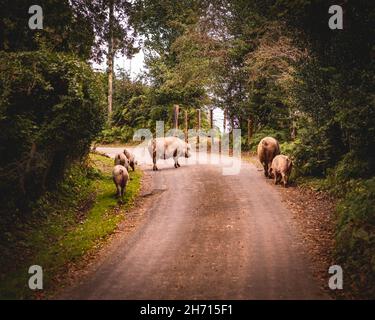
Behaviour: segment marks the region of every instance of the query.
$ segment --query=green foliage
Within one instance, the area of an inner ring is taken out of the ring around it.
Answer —
[[[168,53],[173,43],[184,31],[186,26],[193,24],[197,20],[203,1],[199,0],[182,0],[177,2],[173,0],[164,0],[160,1],[148,0],[135,0],[133,3],[133,8],[132,23],[136,30],[145,36],[147,46],[160,54]]]
[[[131,27],[129,20],[132,20],[133,8],[133,1],[125,0],[68,0],[69,4],[75,15],[80,16],[91,25],[90,27],[95,36],[91,49],[91,56],[95,61],[102,62],[104,57],[110,58],[112,50],[106,50],[105,47],[108,48],[111,37],[113,40],[113,52],[131,57],[138,49],[134,47],[135,39],[134,31]],[[109,14],[112,10],[113,14]]]
[[[368,166],[367,174],[372,174],[375,162],[373,153],[374,141],[372,134],[375,129],[374,100],[373,95],[368,88],[368,70],[362,72],[362,77],[358,76],[358,70],[354,70],[344,74],[339,73],[335,68],[324,68],[319,66],[317,61],[311,61],[302,66],[297,76],[299,80],[298,85],[294,88],[296,100],[298,101],[299,109],[302,113],[299,122],[302,128],[299,134],[302,143],[301,147],[295,154],[302,168],[302,172],[307,175],[325,175],[328,168],[333,168],[344,155],[349,152],[359,159],[366,159]]]
[[[98,141],[105,144],[111,144],[109,143],[119,142],[126,143],[132,141],[135,129],[125,126],[121,127],[113,126],[113,127],[103,130],[98,137],[97,140]]]
[[[27,221],[19,219],[6,226],[2,217],[0,227],[0,247],[2,254],[2,262],[0,266],[0,299],[9,299],[32,298],[32,291],[27,287],[28,275],[25,270],[36,261],[43,266],[44,273],[44,289],[49,293],[56,288],[55,276],[66,273],[69,264],[77,262],[85,254],[97,248],[116,228],[118,224],[125,216],[122,211],[118,214],[119,209],[125,210],[131,207],[140,190],[142,171],[130,172],[131,180],[127,187],[124,203],[120,207],[115,197],[116,192],[111,173],[113,166],[113,160],[99,155],[91,155],[85,164],[75,164],[67,172],[55,191],[44,194],[34,205]]]
[[[170,49],[173,60],[172,62],[169,55],[162,54],[159,56],[154,56],[150,54],[147,58],[148,69],[149,69],[147,76],[150,81],[154,105],[169,106],[177,103],[181,106],[198,108],[210,102],[206,88],[210,84],[212,64],[213,59],[204,53],[211,51],[214,45],[213,41],[203,35],[194,27],[187,28],[185,32],[174,41]]]
[[[255,133],[252,138],[250,144],[250,150],[256,152],[259,142],[265,137],[273,137],[277,139],[280,143],[284,142],[288,140],[288,133],[284,131],[279,131],[272,128],[264,128],[264,129],[260,131]]]
[[[173,101],[178,101],[165,93],[164,89],[154,85],[149,85],[144,83],[140,80],[131,81],[126,74],[122,74],[120,78],[116,78],[114,83],[115,93],[113,98],[114,108],[112,119],[112,125],[105,128],[98,137],[97,142],[106,143],[120,142],[127,143],[131,142],[134,134],[137,129],[148,129],[155,132],[156,121],[164,121],[166,131],[172,128],[173,122]],[[195,106],[199,106],[198,102],[200,98],[197,98],[197,104],[184,106],[180,103],[181,109],[179,116],[179,123],[184,124],[184,113],[187,109],[189,122],[189,128],[195,128],[197,124],[197,116]],[[202,111],[202,128],[208,128],[207,116]],[[177,88],[169,89],[176,95]]]
[[[337,217],[336,234],[336,240],[334,258],[337,264],[341,265],[344,271],[344,291],[350,296],[369,299],[375,297],[375,293],[373,284],[375,280],[375,178],[368,179],[368,164],[367,159],[359,159],[355,153],[348,153],[339,162],[335,167],[327,171],[327,177],[323,179],[309,178],[297,179],[310,187],[319,190],[328,192],[338,200],[338,204],[336,208]],[[301,173],[297,171],[297,175],[300,177]]]
[[[364,179],[368,176],[369,168],[369,164],[366,158],[362,159],[358,157],[358,155],[352,152],[345,155],[335,168],[335,169],[331,175],[334,175],[336,181],[338,185],[344,182],[348,181],[352,179]]]
[[[280,145],[281,153],[287,155],[292,158],[293,161],[294,159],[294,154],[296,149],[300,144],[301,143],[299,139],[297,139],[293,141],[287,141],[280,143]]]
[[[4,210],[24,210],[32,201],[36,199],[47,190],[54,188],[72,162],[80,159],[87,154],[91,143],[101,129],[104,123],[104,111],[105,96],[97,77],[87,64],[67,55],[39,51],[35,52],[11,53],[0,52],[0,154],[0,195],[2,203],[8,203]]]
[[[351,290],[356,296],[368,299],[375,299],[375,288],[373,284],[375,283],[375,178],[367,180],[360,180],[351,184],[351,189],[344,198],[338,205],[337,210],[339,217],[337,232],[337,240],[336,255],[338,263],[342,266],[345,271],[346,276],[345,281],[345,286]]]
[[[67,172],[55,191],[47,192],[35,202],[33,204],[27,220],[23,216],[13,215],[10,222],[6,216],[0,216],[0,247],[2,254],[2,262],[0,268],[0,298],[16,298],[13,296],[13,290],[20,291],[27,290],[27,273],[24,272],[27,268],[24,264],[28,263],[33,255],[44,248],[48,248],[51,244],[52,239],[56,241],[61,238],[67,227],[76,224],[83,218],[86,213],[82,211],[91,207],[95,190],[92,184],[92,180],[98,178],[98,171],[81,164],[74,164]],[[17,273],[22,265],[22,272],[18,277]]]
[[[129,78],[125,77],[122,79],[116,79],[114,84],[115,92],[113,99],[114,109],[113,120],[113,124],[118,127],[126,126],[130,132],[132,128],[146,127],[153,111],[151,106],[150,99],[151,99],[149,87],[138,80],[133,82]]]
[[[340,156],[336,149],[337,147],[334,142],[328,138],[326,134],[328,129],[323,127],[316,129],[313,133],[311,128],[302,129],[299,136],[300,138],[300,143],[295,147],[294,154],[295,160],[300,174],[307,176],[316,176],[321,177],[326,175],[328,169],[333,167]],[[338,136],[331,134],[333,139]]]
[[[90,58],[91,54],[91,49],[94,43],[95,37],[92,26],[92,22],[79,11],[74,11],[69,2],[65,0],[40,0],[36,2],[32,0],[20,0],[16,1],[8,0],[2,0],[0,7],[1,14],[0,23],[0,50],[11,52],[20,51],[29,51],[40,50],[42,48],[57,52],[72,53],[86,60]],[[36,4],[43,8],[43,30],[31,30],[28,25],[28,20],[32,15],[28,13],[29,7]]]

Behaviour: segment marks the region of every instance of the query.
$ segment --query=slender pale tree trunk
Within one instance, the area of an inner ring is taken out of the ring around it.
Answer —
[[[253,120],[251,116],[248,120],[248,144],[249,146],[253,135]]]
[[[213,109],[210,109],[210,129],[213,129]]]
[[[209,147],[210,155],[211,157],[211,151],[214,144],[214,139],[215,135],[213,133],[213,110],[211,107],[209,111],[210,119],[210,131],[208,137],[210,138],[209,142],[210,141]]]
[[[200,142],[200,138],[199,136],[201,128],[201,110],[199,109],[197,109],[197,148]]]
[[[185,110],[185,141],[188,142],[188,110]]]
[[[227,116],[227,109],[224,109],[224,115],[223,128],[224,134],[226,132],[226,128]]]
[[[297,127],[296,114],[295,112],[291,112],[292,123],[291,134],[291,139],[294,140],[296,139],[297,133]]]
[[[110,0],[109,3],[109,28],[108,51],[107,59],[108,73],[108,122],[111,122],[112,113],[113,109],[113,80],[114,66],[113,68],[114,62],[114,45],[113,30],[114,8],[114,0]]]
[[[178,125],[179,111],[179,105],[174,105],[174,129],[176,130],[178,129]]]
[[[297,133],[297,128],[295,122],[293,122],[291,133],[291,139],[294,141],[296,139]]]

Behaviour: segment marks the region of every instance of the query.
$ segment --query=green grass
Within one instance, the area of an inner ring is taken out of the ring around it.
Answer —
[[[128,184],[123,204],[119,204],[115,196],[115,187],[112,180],[111,173],[113,166],[113,160],[99,155],[90,155],[90,161],[97,172],[88,184],[87,178],[74,173],[70,178],[71,182],[67,183],[67,194],[63,193],[56,198],[48,197],[35,208],[35,217],[21,228],[17,232],[13,237],[15,241],[8,256],[8,260],[15,256],[15,266],[10,268],[10,272],[1,278],[0,289],[0,299],[12,299],[44,297],[45,293],[51,293],[56,286],[56,280],[64,277],[69,264],[77,262],[86,254],[95,250],[110,234],[114,232],[120,221],[125,217],[126,210],[130,208],[139,192],[141,183],[141,171],[130,172],[131,179]],[[27,272],[29,267],[34,264],[43,266],[44,282],[44,290],[36,293],[30,290],[27,285],[29,276]],[[12,261],[4,261],[9,265]],[[18,258],[24,255],[24,259]]]

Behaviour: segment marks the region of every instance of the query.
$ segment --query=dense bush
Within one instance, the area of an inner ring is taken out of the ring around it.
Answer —
[[[132,141],[135,130],[130,127],[124,126],[123,127],[113,126],[114,127],[104,129],[100,134],[97,139],[97,141],[101,143],[108,144],[118,142],[126,143]]]
[[[88,152],[91,142],[100,131],[105,121],[103,104],[105,97],[97,77],[87,64],[68,55],[38,51],[36,52],[10,53],[0,52],[0,200],[3,206],[2,211],[15,211],[21,208],[26,209],[31,202],[39,197],[45,190],[54,188],[72,162],[80,159]]]
[[[336,254],[338,261],[346,271],[346,287],[350,286],[352,292],[359,296],[370,298],[375,298],[375,195],[375,178],[367,180],[352,181],[351,185],[351,190],[338,205],[339,220],[337,230]]]
[[[251,151],[256,152],[258,144],[263,138],[268,136],[276,138],[280,143],[282,143],[288,140],[288,134],[286,131],[271,129],[273,128],[264,128],[264,129],[255,133],[252,137],[249,145]],[[247,143],[246,139],[243,140]]]
[[[101,174],[97,170],[83,163],[78,163],[72,165],[65,173],[63,178],[57,185],[56,190],[49,192],[45,192],[38,200],[33,202],[26,220],[24,216],[13,216],[11,221],[6,221],[6,217],[0,217],[2,223],[0,225],[0,250],[2,254],[0,268],[0,280],[5,278],[24,262],[26,257],[30,257],[36,248],[30,247],[30,242],[27,238],[35,225],[43,221],[44,224],[48,223],[49,216],[53,219],[61,217],[61,224],[50,227],[56,228],[55,232],[72,223],[72,218],[75,223],[83,219],[82,214],[85,208],[90,206],[95,194],[95,187],[92,182]],[[22,257],[15,257],[15,252],[23,252]],[[8,293],[1,290],[0,296],[4,297]],[[1,287],[4,283],[0,281]]]
[[[350,163],[366,162],[362,169],[361,175],[372,175],[375,168],[375,155],[374,151],[375,145],[374,132],[375,128],[374,95],[369,86],[373,80],[370,75],[375,65],[369,64],[366,70],[341,70],[331,67],[320,67],[317,61],[311,61],[302,66],[297,76],[298,84],[293,90],[300,109],[299,125],[302,129],[298,132],[302,143],[301,148],[297,149],[295,155],[300,164],[302,175],[325,176],[330,169],[334,168],[347,153],[351,155],[346,161],[346,167],[350,166]]]

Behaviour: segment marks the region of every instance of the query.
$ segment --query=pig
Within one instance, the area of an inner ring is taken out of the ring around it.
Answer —
[[[275,185],[281,180],[285,188],[287,186],[289,177],[292,169],[292,161],[287,156],[283,155],[278,155],[273,159],[272,164],[269,170],[269,175],[270,177],[274,177]]]
[[[120,153],[116,154],[114,163],[115,165],[119,165],[124,166],[128,171],[129,169],[129,161],[127,157],[126,157],[124,153]]]
[[[135,165],[136,163],[134,154],[129,151],[130,150],[124,149],[124,151],[123,152],[127,159],[128,159],[129,165],[132,169],[134,172],[135,170]]]
[[[280,147],[278,142],[275,138],[269,137],[264,137],[259,143],[257,148],[257,152],[259,160],[263,166],[264,169],[264,173],[265,177],[269,177],[269,169],[275,156],[279,155],[280,153]]]
[[[121,200],[123,200],[123,197],[126,190],[126,186],[127,184],[129,179],[129,175],[127,170],[124,166],[120,165],[115,165],[112,172],[113,180],[117,190],[117,197],[121,197]]]
[[[191,155],[190,151],[191,149],[190,145],[184,141],[176,137],[166,137],[164,138],[157,138],[150,140],[148,146],[148,150],[153,160],[153,170],[156,171],[158,170],[156,163],[158,159],[168,159],[173,157],[175,162],[174,167],[177,168],[181,166],[178,161],[179,157],[183,156],[188,159]]]

